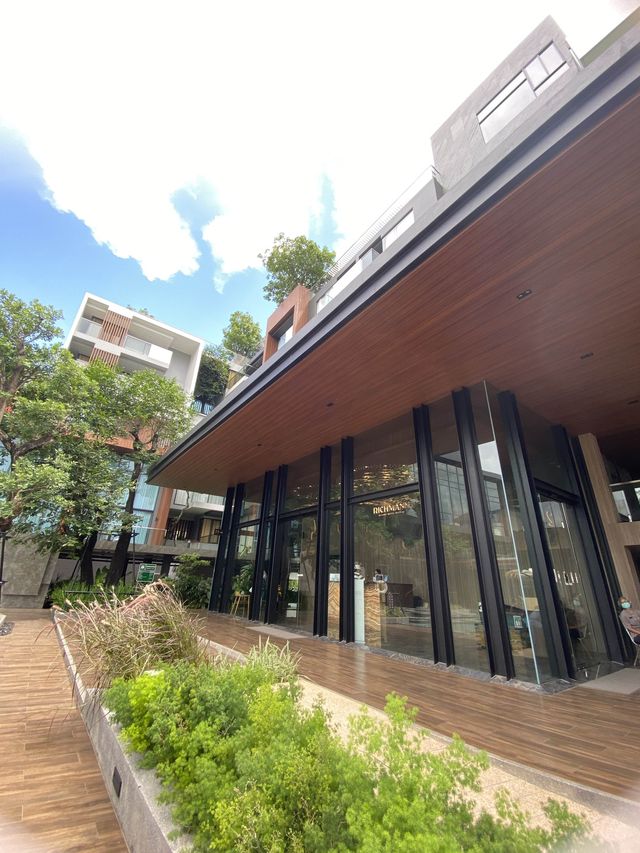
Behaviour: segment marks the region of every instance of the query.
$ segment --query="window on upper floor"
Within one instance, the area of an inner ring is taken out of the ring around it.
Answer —
[[[477,115],[484,140],[488,142],[496,135],[531,102],[569,68],[553,41],[526,65],[524,69],[507,84]]]
[[[275,333],[272,333],[277,341],[277,348],[278,350],[293,337],[293,317],[291,316],[285,324],[279,327]]]

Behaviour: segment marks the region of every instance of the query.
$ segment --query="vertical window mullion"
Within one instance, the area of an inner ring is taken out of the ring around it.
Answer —
[[[342,438],[341,449],[342,475],[341,480],[341,549],[340,572],[340,640],[347,642],[353,642],[355,629],[354,608],[354,561],[353,538],[354,534],[353,517],[353,512],[350,500],[353,490],[353,438]]]
[[[433,458],[428,407],[423,406],[413,410],[416,440],[423,527],[425,532],[425,540],[431,620],[435,661],[449,665],[455,662],[445,561],[441,527],[435,465]]]
[[[512,678],[515,674],[497,561],[478,450],[471,400],[468,388],[452,393],[465,482],[469,501],[469,512],[477,563],[485,627],[492,674]]]
[[[226,492],[225,503],[221,525],[212,583],[209,603],[208,608],[211,611],[217,609],[224,575],[224,569],[226,562],[226,556],[229,538],[235,491],[235,487],[229,487]]]
[[[241,515],[244,496],[244,490],[245,486],[242,482],[236,488],[229,541],[222,584],[222,593],[220,599],[219,612],[223,613],[226,612],[229,604],[232,584],[233,568],[235,564],[235,560],[238,537],[238,528]]]
[[[328,591],[329,575],[328,568],[329,534],[328,513],[326,506],[330,496],[331,474],[331,447],[322,447],[320,455],[320,481],[319,485],[317,525],[318,537],[316,557],[314,635],[326,636],[328,628]]]
[[[278,470],[273,524],[271,556],[269,571],[267,597],[267,604],[265,614],[265,622],[270,623],[275,616],[275,608],[282,553],[282,533],[280,519],[284,506],[286,491],[287,465],[281,465]]]
[[[263,577],[266,542],[266,533],[268,521],[268,514],[273,484],[273,471],[267,471],[265,475],[262,496],[261,510],[256,547],[256,555],[249,612],[249,619],[258,621],[260,613],[260,602],[263,591]]]

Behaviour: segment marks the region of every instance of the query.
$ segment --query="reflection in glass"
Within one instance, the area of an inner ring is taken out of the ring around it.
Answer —
[[[551,425],[543,417],[519,404],[518,409],[520,416],[528,458],[534,478],[542,482],[550,484],[566,491],[572,491],[571,483],[561,456]]]
[[[406,415],[367,431],[354,439],[354,494],[366,494],[414,483],[418,480],[415,439],[411,415]]]
[[[341,496],[341,482],[342,478],[341,465],[341,444],[337,443],[331,447],[331,466],[330,485],[328,502],[340,500]]]
[[[262,577],[258,579],[258,588],[257,593],[260,597],[259,620],[264,621],[266,614],[266,607],[268,588],[268,580],[271,562],[272,534],[273,524],[270,520],[265,522],[265,532],[264,559],[263,566]]]
[[[489,662],[474,546],[452,400],[446,398],[429,407],[436,480],[439,504],[456,664],[478,670],[489,671]]]
[[[317,537],[317,520],[315,515],[283,520],[282,555],[278,575],[275,622],[282,625],[300,629],[312,633],[314,609]]]
[[[484,383],[471,389],[471,395],[478,448],[500,578],[507,623],[516,677],[540,683],[551,678],[551,674],[538,599],[536,592],[533,563],[528,551],[496,392]]]
[[[586,560],[575,516],[575,509],[569,504],[540,495],[540,506],[543,524],[549,547],[556,583],[570,638],[574,665],[579,679],[597,675],[597,665],[609,660]]]
[[[247,483],[245,487],[240,520],[241,522],[257,520],[260,516],[264,479],[265,478],[261,477]]]
[[[355,529],[354,547],[355,559],[355,639],[368,645],[433,659],[433,649],[424,540],[421,517],[421,501],[417,492],[359,503],[354,509]]]
[[[286,482],[286,493],[284,509],[285,512],[312,506],[317,503],[318,499],[320,468],[320,453],[315,453],[298,460],[288,466]]]
[[[327,627],[327,636],[332,639],[339,639],[340,595],[341,536],[341,515],[339,510],[329,510],[328,514],[329,532],[329,546],[328,565],[329,577]]]
[[[228,611],[233,615],[248,617],[249,611],[249,600],[252,587],[254,567],[255,566],[258,525],[254,524],[239,528],[234,562],[231,586],[231,594],[228,605]]]

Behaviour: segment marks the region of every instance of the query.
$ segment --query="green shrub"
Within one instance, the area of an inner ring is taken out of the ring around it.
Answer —
[[[302,708],[293,658],[269,646],[252,654],[246,666],[219,662],[215,665],[179,663],[131,681],[118,680],[106,695],[106,702],[124,728],[124,735],[133,748],[143,753],[145,765],[155,767],[179,825],[194,834],[196,851],[280,851],[288,853],[346,851],[421,853],[428,851],[492,851],[510,853],[549,849],[582,837],[586,830],[581,820],[556,803],[547,807],[551,830],[531,827],[527,818],[506,795],[501,795],[496,817],[475,811],[474,799],[487,758],[483,753],[471,753],[458,738],[437,754],[424,750],[424,733],[414,727],[415,711],[408,710],[404,698],[388,696],[385,724],[362,712],[351,721],[348,740],[344,744],[333,731],[323,707]]]
[[[188,607],[197,609],[207,607],[208,603],[211,583],[210,579],[200,576],[197,571],[205,569],[210,570],[211,566],[210,561],[202,558],[194,553],[186,553],[179,556],[177,561],[178,565],[175,578],[170,581],[177,597]]]

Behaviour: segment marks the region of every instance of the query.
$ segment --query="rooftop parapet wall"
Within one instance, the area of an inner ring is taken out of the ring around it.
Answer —
[[[435,167],[441,176],[444,189],[451,188],[512,133],[536,112],[544,109],[554,90],[567,84],[579,71],[579,65],[562,31],[551,17],[546,17],[518,46],[472,93],[452,114],[434,134],[431,139]],[[502,130],[486,142],[483,136],[478,116],[497,95],[503,90],[551,43],[555,44],[567,67],[565,73],[552,75],[553,85],[541,86],[534,99],[507,122]]]

